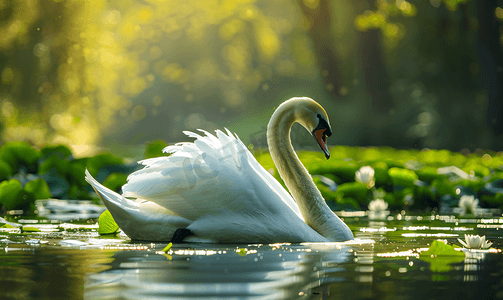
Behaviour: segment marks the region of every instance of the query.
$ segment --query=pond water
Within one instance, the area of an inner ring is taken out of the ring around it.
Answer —
[[[0,228],[0,299],[441,299],[492,299],[503,298],[503,240],[503,220],[502,215],[466,218],[455,216],[391,214],[372,221],[362,212],[342,215],[357,237],[355,241],[342,243],[280,244],[268,245],[176,244],[163,253],[166,243],[132,243],[123,233],[113,237],[99,237],[96,224],[72,224],[68,223],[24,221],[24,230],[17,228]],[[438,256],[429,259],[419,254],[428,249],[433,241],[440,239],[457,248],[462,248],[456,238],[464,238],[465,234],[485,235],[493,244],[489,250],[463,250],[464,257]]]

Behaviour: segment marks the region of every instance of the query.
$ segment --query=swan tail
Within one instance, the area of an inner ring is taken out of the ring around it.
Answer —
[[[109,189],[101,184],[95,179],[92,176],[86,168],[85,173],[85,179],[93,188],[99,197],[114,217],[117,216],[124,215],[125,212],[134,208],[134,201],[126,199],[121,195]]]
[[[152,202],[138,199],[136,201],[130,200],[107,188],[94,179],[87,169],[85,172],[85,180],[91,185],[112,215],[114,219],[122,230],[133,240],[164,241],[169,241],[178,228],[184,228],[190,225],[192,221],[176,215],[172,212]]]

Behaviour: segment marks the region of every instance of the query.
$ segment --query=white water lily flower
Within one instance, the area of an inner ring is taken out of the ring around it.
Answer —
[[[458,206],[463,209],[463,211],[460,215],[468,214],[472,214],[474,213],[478,206],[479,200],[472,196],[467,195],[463,195],[460,199]]]
[[[458,241],[465,247],[469,249],[485,249],[490,247],[493,243],[486,241],[485,236],[480,237],[479,235],[471,235],[465,234],[465,239],[466,243],[462,241],[462,240],[458,238]]]
[[[357,172],[356,170],[355,176],[357,181],[366,185],[369,189],[373,187],[375,183],[374,178],[374,176],[375,172],[373,168],[369,166],[362,166]]]
[[[368,208],[370,211],[377,212],[382,211],[386,211],[388,207],[388,203],[381,199],[375,199],[377,200],[373,200],[369,203]]]

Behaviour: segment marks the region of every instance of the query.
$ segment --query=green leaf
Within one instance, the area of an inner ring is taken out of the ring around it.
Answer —
[[[390,178],[388,174],[388,166],[385,162],[381,161],[373,162],[370,166],[374,169],[375,173],[375,181],[376,185],[387,185],[390,180]]]
[[[72,156],[72,154],[71,150],[67,147],[63,145],[59,145],[55,146],[48,146],[41,149],[41,157],[44,158],[51,157],[49,156],[55,155],[62,159],[64,159],[68,158]]]
[[[69,162],[59,157],[58,155],[54,154],[45,159],[41,165],[40,163],[39,169],[39,173],[40,175],[45,174],[54,169],[65,178],[66,175],[69,171]]]
[[[0,183],[0,202],[7,210],[11,210],[22,207],[29,199],[28,198],[25,191],[23,189],[20,181],[16,179],[10,179],[12,180],[7,180]]]
[[[457,196],[455,190],[455,184],[449,181],[448,179],[444,178],[438,178],[434,180],[433,181],[431,185],[431,186],[436,189],[438,195],[442,196],[445,195],[450,195],[455,197]]]
[[[85,161],[78,160],[74,160],[69,163],[69,170],[70,170],[68,179],[73,183],[81,187],[86,187],[89,185],[88,184],[85,180],[85,167],[86,169]]]
[[[99,225],[98,233],[101,235],[107,234],[111,234],[116,233],[119,229],[119,227],[113,218],[109,210],[105,210],[100,216],[98,221]]]
[[[365,185],[359,182],[348,182],[350,183],[345,183],[338,186],[336,193],[340,194],[345,198],[347,197],[354,198],[359,204],[366,205],[368,204],[368,195],[369,191]]]
[[[460,251],[455,250],[454,247],[446,244],[444,242],[435,240],[431,244],[429,250],[420,253],[420,259],[427,262],[430,262],[430,267],[431,271],[436,272],[449,272],[452,268],[451,264],[460,262],[464,261],[465,257],[465,253]]]
[[[18,161],[18,165],[20,162],[27,167],[30,172],[36,172],[38,161],[40,155],[39,151],[32,147],[29,143],[25,142],[9,142],[9,146],[13,151]]]
[[[27,182],[24,188],[27,192],[32,194],[33,195],[35,199],[44,199],[51,198],[52,196],[50,192],[48,184],[46,183],[44,179],[40,178]]]
[[[399,186],[410,187],[414,186],[414,182],[419,179],[418,178],[414,171],[411,170],[398,168],[394,167],[389,169],[388,173],[390,177],[393,184]]]
[[[95,177],[97,177],[98,172],[105,166],[114,165],[122,165],[123,163],[123,159],[115,156],[109,153],[104,153],[95,156],[91,158],[87,161],[87,168],[91,174]]]
[[[426,166],[416,171],[416,173],[418,176],[419,180],[424,181],[430,184],[432,183],[432,181],[438,178],[445,178],[446,176],[442,174],[438,174],[437,172],[437,168]]]
[[[463,257],[464,259],[465,255],[464,252],[458,251],[452,246],[444,243],[443,241],[434,240],[431,244],[430,248],[426,251],[421,252],[421,256],[425,255],[426,256],[454,256]]]
[[[8,164],[13,172],[17,172],[18,167],[18,163],[17,158],[13,150],[9,147],[9,143],[6,143],[0,147],[0,160],[2,160]]]
[[[23,226],[22,229],[23,232],[40,232],[41,230],[39,228],[27,226]]]
[[[11,177],[13,173],[12,170],[11,166],[6,162],[2,160],[0,160],[0,181],[6,180],[7,179]]]
[[[103,185],[108,188],[114,191],[119,192],[121,188],[127,181],[127,175],[126,175],[122,173],[112,173],[103,181]]]
[[[145,144],[145,157],[146,159],[151,158],[163,156],[165,156],[165,155],[162,151],[168,144],[164,141],[160,140],[156,140],[156,141],[149,142]]]

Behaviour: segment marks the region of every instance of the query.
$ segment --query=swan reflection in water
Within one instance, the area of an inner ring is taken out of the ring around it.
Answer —
[[[324,299],[329,295],[328,286],[322,286],[325,272],[329,267],[331,274],[330,282],[339,280],[333,272],[345,270],[338,265],[352,260],[353,252],[346,243],[315,243],[311,244],[284,244],[236,246],[228,245],[212,245],[190,244],[176,245],[167,254],[161,255],[160,246],[147,250],[121,250],[113,254],[113,261],[107,264],[110,268],[102,272],[86,275],[84,299],[157,299],[162,297],[186,299],[194,299],[198,298],[213,299],[237,298],[242,299]]]

